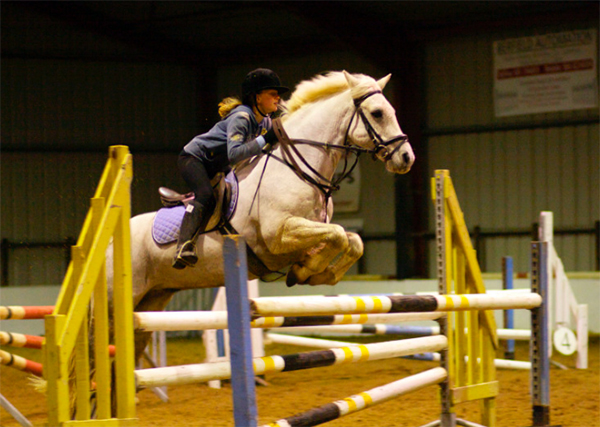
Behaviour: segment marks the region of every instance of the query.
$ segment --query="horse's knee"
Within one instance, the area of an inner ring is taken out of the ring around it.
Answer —
[[[348,254],[353,257],[359,258],[363,255],[364,251],[364,245],[362,240],[358,234],[354,233],[347,233],[348,241]]]
[[[346,232],[341,226],[334,224],[330,224],[331,226],[327,233],[323,236],[323,240],[324,248],[333,253],[344,252],[346,251],[349,245],[349,237]]]

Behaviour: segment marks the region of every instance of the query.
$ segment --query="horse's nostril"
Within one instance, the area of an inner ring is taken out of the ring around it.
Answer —
[[[410,157],[409,153],[405,152],[402,156],[403,160],[406,164],[410,163]]]

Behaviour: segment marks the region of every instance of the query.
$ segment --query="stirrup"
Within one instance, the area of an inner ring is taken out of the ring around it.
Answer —
[[[193,241],[188,240],[179,248],[175,257],[174,258],[172,266],[177,269],[182,269],[186,267],[192,267],[198,262],[198,257],[196,253],[196,249],[195,245]]]

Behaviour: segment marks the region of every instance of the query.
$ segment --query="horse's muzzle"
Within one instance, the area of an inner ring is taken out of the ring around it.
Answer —
[[[410,149],[398,154],[398,156],[394,156],[397,152],[396,148],[390,152],[384,153],[385,157],[376,156],[386,164],[386,169],[390,172],[398,174],[404,174],[409,172],[415,160],[415,156]]]

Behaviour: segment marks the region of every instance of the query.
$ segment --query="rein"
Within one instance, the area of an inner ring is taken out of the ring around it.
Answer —
[[[284,129],[280,120],[276,118],[273,122],[273,129],[278,138],[283,155],[283,159],[270,153],[270,157],[277,160],[291,168],[294,173],[300,178],[316,187],[329,199],[333,191],[337,191],[340,187],[339,185],[344,178],[350,173],[356,164],[358,159],[358,154],[354,164],[350,171],[337,179],[329,179],[325,177],[312,167],[301,154],[295,144],[309,145],[321,148],[334,148],[342,149],[347,148],[325,143],[314,141],[298,139],[291,140]],[[313,176],[303,170],[298,163],[296,157],[312,172]]]
[[[397,151],[408,141],[408,137],[403,134],[386,141],[382,138],[369,121],[362,110],[361,104],[371,96],[383,93],[379,90],[374,90],[359,98],[354,100],[355,110],[346,129],[343,146],[303,139],[290,139],[284,129],[280,118],[276,118],[272,122],[273,129],[277,137],[283,156],[279,157],[268,151],[257,189],[250,207],[251,210],[257,195],[268,161],[272,158],[286,165],[301,179],[319,189],[325,197],[325,210],[333,192],[339,190],[341,182],[350,175],[358,163],[359,157],[362,153],[368,153],[385,161],[390,160]],[[336,149],[355,154],[355,159],[348,169],[348,160],[346,156],[342,173],[336,178],[328,179],[311,166],[297,149],[296,145],[308,145],[324,149]],[[361,147],[352,144],[349,138],[350,130],[356,117],[360,117],[368,133],[374,144],[374,148],[368,149]],[[295,159],[298,158],[313,175],[305,172]],[[399,141],[403,141],[390,151],[388,146]]]

